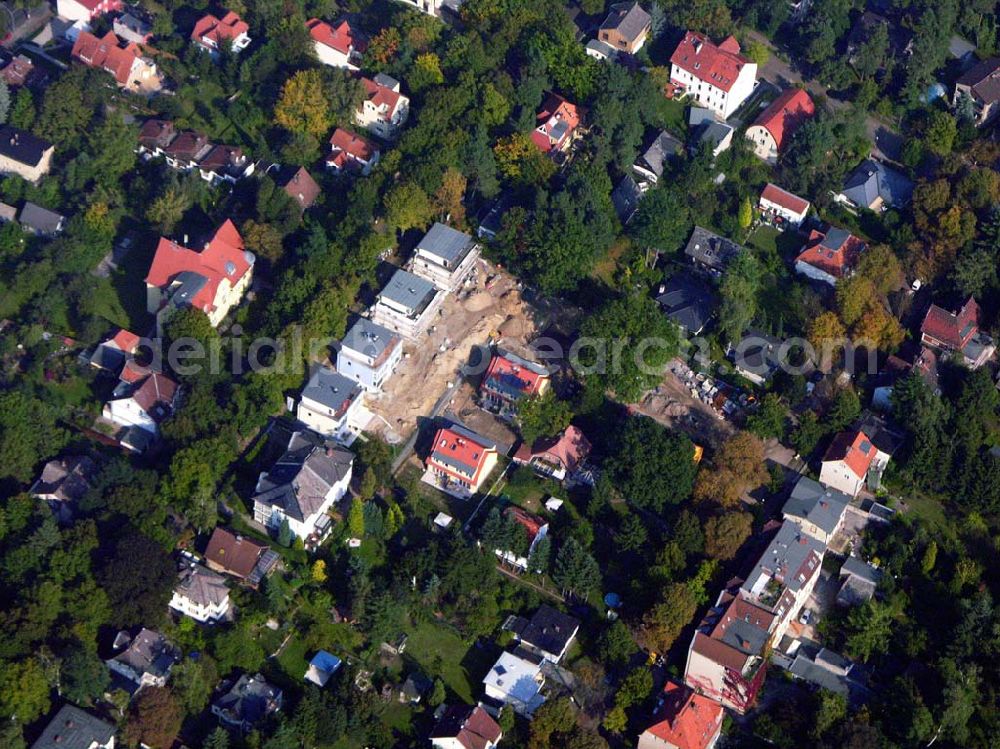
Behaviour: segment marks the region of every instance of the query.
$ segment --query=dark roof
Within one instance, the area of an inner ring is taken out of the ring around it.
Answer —
[[[213,708],[225,715],[224,719],[232,723],[242,722],[253,725],[257,723],[280,706],[282,699],[282,691],[268,683],[260,674],[253,676],[243,674],[228,690],[213,703]]]
[[[341,343],[342,347],[361,353],[373,359],[377,362],[388,349],[397,347],[401,339],[398,334],[364,317],[357,320],[346,333]]]
[[[490,743],[496,743],[502,735],[501,728],[486,711],[482,706],[453,705],[447,708],[438,720],[430,735],[430,739],[441,738],[454,738],[465,749],[483,749]]]
[[[993,57],[979,63],[958,78],[955,85],[967,86],[971,88],[972,96],[984,103],[990,103],[1000,100],[1000,58]]]
[[[39,737],[32,745],[32,749],[90,749],[95,743],[99,746],[106,745],[115,734],[115,726],[92,715],[72,705],[67,704],[60,709],[48,724]]]
[[[705,284],[687,274],[677,274],[664,284],[656,300],[669,319],[690,334],[699,334],[714,312],[715,299],[711,289]]]
[[[475,242],[471,236],[439,222],[436,222],[416,246],[416,251],[420,251],[446,261],[450,266],[458,265],[468,254],[471,249],[475,246]]]
[[[611,197],[615,211],[622,224],[627,224],[638,209],[639,203],[642,197],[642,192],[632,175],[625,175],[613,191]]]
[[[876,585],[881,581],[883,573],[878,569],[860,559],[853,557],[848,557],[843,564],[840,571],[840,576],[854,576]]]
[[[249,578],[263,554],[270,549],[267,545],[241,535],[222,527],[216,527],[205,551],[206,560],[232,575],[242,578]]]
[[[833,532],[839,524],[851,499],[848,495],[820,484],[803,475],[798,480],[782,510],[783,514],[787,516],[802,517],[828,534]]]
[[[778,369],[782,362],[782,340],[759,331],[748,331],[734,349],[734,355],[740,355],[740,361],[737,362],[741,369],[763,377],[768,377]]]
[[[413,314],[418,314],[429,304],[435,293],[435,287],[431,282],[404,270],[400,269],[395,272],[379,295],[393,301],[407,309]]]
[[[338,419],[361,394],[361,387],[357,382],[348,378],[325,366],[319,366],[312,375],[302,393],[302,397],[321,404],[329,408]]]
[[[3,125],[0,129],[0,154],[14,161],[31,166],[37,166],[42,159],[45,152],[54,145],[30,133],[8,125]]]
[[[581,624],[578,620],[547,605],[543,604],[536,612],[519,633],[521,641],[539,650],[557,655],[561,654],[575,634]]]
[[[39,233],[48,235],[58,233],[62,228],[65,217],[60,214],[37,205],[29,201],[24,204],[20,214],[19,220],[22,225]]]
[[[694,261],[719,271],[724,270],[727,265],[739,252],[743,251],[743,247],[732,241],[715,234],[699,226],[696,226],[684,250],[686,256]]]
[[[601,26],[601,30],[615,30],[631,42],[638,38],[651,23],[651,16],[636,2],[620,2],[611,6],[607,17]]]
[[[914,188],[912,182],[900,172],[872,159],[865,159],[847,178],[841,193],[853,203],[867,209],[879,196],[888,206],[901,207],[910,202]]]
[[[278,507],[287,515],[302,522],[321,507],[330,488],[344,477],[352,469],[353,455],[308,429],[293,433],[286,451],[269,472],[261,473],[257,483],[254,501]]]
[[[652,172],[658,177],[662,176],[666,163],[683,151],[683,144],[676,138],[666,131],[660,131],[653,141],[637,160],[636,165],[644,168]]]

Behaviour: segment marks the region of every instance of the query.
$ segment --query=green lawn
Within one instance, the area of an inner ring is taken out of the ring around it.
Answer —
[[[668,130],[683,141],[687,137],[687,124],[686,115],[687,103],[681,100],[673,99],[668,99],[664,96],[654,104],[655,116],[654,114],[656,124]]]
[[[560,485],[554,481],[542,478],[526,467],[518,467],[509,474],[508,482],[503,486],[501,493],[515,504],[531,512],[539,512],[542,508],[542,500],[549,495],[560,495]]]
[[[449,690],[461,700],[467,703],[474,703],[474,696],[480,694],[481,680],[492,664],[493,653],[470,646],[452,628],[433,622],[424,622],[407,629],[408,639],[405,655],[413,659],[428,675],[440,676]]]
[[[798,252],[802,245],[802,239],[794,232],[782,232],[770,226],[760,225],[751,236],[748,243],[751,246],[759,249],[766,253],[777,252],[780,256],[785,257]]]
[[[308,667],[308,658],[306,644],[294,634],[278,657],[278,663],[291,680],[298,681],[302,679]]]

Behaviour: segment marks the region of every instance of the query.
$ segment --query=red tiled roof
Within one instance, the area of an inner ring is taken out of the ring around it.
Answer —
[[[561,465],[566,471],[573,471],[590,453],[591,445],[582,431],[577,426],[569,425],[558,438],[537,440],[533,445],[522,444],[514,457],[525,464],[533,458],[537,458],[556,465]]]
[[[134,392],[131,397],[143,410],[157,421],[164,417],[172,405],[178,388],[177,383],[162,373],[154,372],[148,376]]]
[[[24,55],[18,55],[0,70],[0,75],[6,82],[10,86],[18,86],[23,85],[34,69],[32,61]]]
[[[499,741],[502,736],[502,729],[481,706],[453,705],[446,710],[431,733],[431,739],[453,739],[464,749],[485,749]]]
[[[213,309],[217,291],[223,279],[228,279],[231,285],[235,285],[252,268],[252,255],[245,251],[242,238],[231,220],[226,220],[201,252],[194,251],[162,236],[145,282],[150,285],[166,289],[180,272],[193,271],[205,277],[207,282],[190,301],[191,305],[207,313]]]
[[[731,89],[742,69],[749,61],[741,55],[738,42],[731,35],[719,45],[715,45],[706,35],[689,31],[678,45],[670,59],[671,63],[690,73],[697,78],[717,88],[727,92]]]
[[[701,632],[696,632],[692,644],[692,649],[696,652],[712,661],[741,674],[749,658],[750,657],[720,640],[716,640]]]
[[[374,147],[370,141],[350,131],[341,128],[337,128],[331,137],[330,142],[332,151],[341,151],[346,153],[352,157],[359,160],[366,161],[370,160],[374,152]]]
[[[90,67],[101,68],[112,74],[117,82],[123,86],[129,84],[129,77],[135,60],[141,57],[140,48],[134,43],[128,43],[125,47],[112,30],[100,39],[88,32],[80,31],[72,50],[72,57]]]
[[[723,708],[719,703],[696,693],[688,687],[668,680],[665,686],[662,707],[657,715],[659,722],[647,728],[646,732],[679,749],[706,749],[720,730],[723,716]]]
[[[249,26],[235,13],[229,10],[221,20],[212,14],[208,14],[200,19],[195,25],[191,35],[192,39],[200,42],[203,38],[214,41],[217,45],[223,40],[232,40],[248,32]]]
[[[529,543],[533,542],[540,531],[547,523],[541,518],[526,511],[519,507],[513,505],[507,508],[506,513],[508,517],[525,529],[528,535]]]
[[[532,141],[542,150],[547,152],[554,148],[558,149],[571,137],[575,129],[579,126],[581,119],[581,112],[577,106],[555,93],[549,93],[536,115],[536,119],[539,124],[532,134]],[[555,132],[560,123],[566,123],[566,128],[561,132]]]
[[[115,347],[124,352],[130,354],[135,352],[140,340],[139,336],[125,329],[121,329],[111,338],[111,342]]]
[[[127,383],[134,383],[138,382],[151,373],[150,369],[138,363],[133,359],[129,358],[123,367],[119,375],[120,380]]]
[[[815,108],[812,100],[806,90],[794,88],[786,90],[775,99],[758,117],[753,124],[765,128],[773,137],[778,149],[782,147],[785,137],[790,134],[808,118],[815,114]]]
[[[979,308],[974,298],[970,297],[957,313],[950,312],[935,304],[931,305],[926,314],[921,327],[922,334],[931,338],[952,349],[959,350],[965,347],[978,331]]]
[[[362,76],[361,80],[366,92],[366,97],[370,101],[378,108],[385,107],[390,114],[394,113],[400,100],[400,94],[388,87],[381,85],[370,79]]]
[[[758,628],[769,631],[774,618],[773,613],[761,608],[737,595],[731,600],[710,634],[711,638],[721,640],[729,624],[737,620],[747,622]]]
[[[205,552],[205,559],[220,569],[238,577],[245,578],[249,577],[261,555],[269,547],[246,537],[238,535],[226,529],[217,527],[214,531]]]
[[[473,485],[477,485],[488,454],[496,452],[496,448],[486,440],[479,442],[471,438],[472,433],[465,431],[461,434],[445,426],[436,433],[431,453],[427,460],[441,470]],[[449,463],[458,463],[471,469],[471,476],[463,475],[455,470]]]
[[[543,385],[549,378],[548,374],[538,372],[511,359],[499,352],[495,352],[491,360],[482,383],[487,387],[496,382],[502,382],[506,389],[516,389],[523,396],[530,396],[538,393]]]
[[[285,193],[295,200],[303,210],[311,206],[322,190],[304,166],[297,169],[281,186]]]
[[[362,54],[367,47],[367,43],[351,29],[348,21],[344,20],[335,28],[328,23],[317,18],[312,18],[306,24],[312,38],[316,42],[332,48],[345,55],[350,54],[352,50]]]
[[[833,235],[833,229],[825,233],[814,229],[810,234],[805,247],[796,259],[796,262],[802,262],[824,271],[836,278],[842,278],[852,269],[859,256],[866,246],[862,240],[852,234],[838,230],[845,236],[837,247],[828,247],[824,242],[828,235]]]
[[[761,198],[769,201],[797,214],[801,214],[807,211],[810,205],[809,201],[799,197],[769,182],[762,191]]]
[[[854,432],[842,432],[837,434],[824,455],[823,462],[841,461],[859,478],[865,477],[875,457],[877,450],[865,434],[861,430]]]

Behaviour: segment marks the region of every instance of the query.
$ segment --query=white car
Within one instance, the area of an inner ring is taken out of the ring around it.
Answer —
[[[812,618],[812,613],[808,608],[804,608],[800,614],[799,618],[799,622],[804,625],[809,624]]]

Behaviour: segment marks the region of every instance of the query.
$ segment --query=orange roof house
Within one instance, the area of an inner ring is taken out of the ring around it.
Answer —
[[[133,42],[126,43],[121,40],[111,31],[100,38],[86,31],[80,31],[71,52],[72,58],[90,67],[102,69],[111,74],[120,87],[132,89],[146,88],[153,91],[158,90],[161,84],[156,66],[152,61],[144,57],[139,46]]]
[[[351,171],[367,176],[378,161],[380,154],[379,149],[370,141],[348,130],[337,128],[330,139],[331,152],[327,157],[326,162],[327,168],[339,174]]]
[[[769,182],[762,191],[759,201],[759,208],[767,220],[779,224],[785,222],[796,228],[800,225],[807,215],[810,208],[810,202]]]
[[[995,355],[995,345],[992,339],[982,334],[979,329],[980,307],[971,295],[956,313],[934,304],[929,307],[921,326],[921,342],[944,352],[961,352],[966,365],[972,368],[978,368]]]
[[[527,360],[515,354],[497,349],[493,354],[480,387],[480,392],[487,407],[501,414],[511,414],[520,400],[526,397],[544,394],[550,385],[551,376],[548,369],[541,365]]]
[[[498,450],[495,442],[458,425],[438,429],[431,450],[426,460],[426,471],[423,480],[457,496],[467,497],[479,491],[484,482],[498,462]]]
[[[536,115],[538,125],[532,133],[532,140],[543,152],[562,151],[569,147],[580,124],[582,115],[581,110],[576,106],[557,94],[549,93]]]
[[[231,220],[226,220],[200,252],[180,245],[176,241],[161,237],[146,280],[147,292],[147,308],[150,314],[157,315],[157,326],[161,325],[164,311],[183,306],[195,307],[205,312],[213,326],[217,326],[233,306],[239,302],[249,285],[255,260],[254,255],[245,249],[242,238]]]
[[[814,104],[808,93],[802,89],[786,89],[764,110],[747,130],[746,136],[753,144],[755,154],[769,163],[775,163],[782,148],[787,142],[792,133],[804,122],[815,114]]]
[[[637,749],[711,749],[716,743],[721,733],[724,710],[720,704],[695,692],[686,686],[668,680],[660,697],[655,713],[657,721],[640,735]]]
[[[357,71],[363,52],[367,49],[367,42],[351,26],[347,20],[341,21],[338,25],[334,26],[316,17],[308,21],[306,25],[314,44],[317,56],[321,62],[328,65]]]
[[[223,43],[228,42],[235,53],[239,53],[250,44],[251,39],[248,35],[249,26],[235,12],[227,11],[221,20],[212,14],[204,15],[195,25],[190,38],[204,49],[212,54],[217,54]]]
[[[796,259],[795,268],[796,272],[834,286],[839,279],[852,275],[857,259],[866,248],[866,244],[859,238],[843,229],[832,227],[825,232],[815,230],[811,232],[805,246]]]
[[[874,444],[872,438],[862,430],[840,432],[836,435],[824,455],[821,466],[820,483],[854,497],[858,494],[867,483],[874,484],[881,475],[891,456]]]

